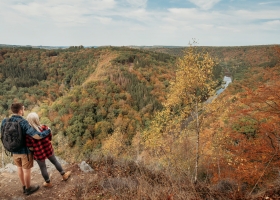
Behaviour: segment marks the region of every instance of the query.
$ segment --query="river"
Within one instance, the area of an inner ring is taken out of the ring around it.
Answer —
[[[218,95],[222,93],[232,81],[231,77],[225,76],[224,75],[223,81],[224,85],[223,83],[222,86],[216,93],[216,95]]]

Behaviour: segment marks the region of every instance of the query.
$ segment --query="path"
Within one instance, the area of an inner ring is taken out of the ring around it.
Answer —
[[[9,173],[11,172],[4,172],[0,173],[0,200],[41,200],[48,199],[52,200],[57,199],[66,199],[70,200],[78,199],[76,194],[78,185],[80,183],[85,179],[85,173],[82,172],[77,164],[62,164],[65,171],[71,170],[72,172],[71,176],[67,181],[63,181],[59,172],[52,168],[48,168],[49,173],[50,173],[53,186],[52,188],[44,188],[42,185],[44,181],[38,168],[34,167],[32,171],[31,185],[36,185],[34,184],[40,185],[40,189],[36,192],[28,196],[23,194],[21,185],[18,177],[17,172]]]

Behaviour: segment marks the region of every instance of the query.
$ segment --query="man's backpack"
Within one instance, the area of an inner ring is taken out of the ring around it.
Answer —
[[[15,152],[19,150],[23,147],[24,147],[25,142],[25,138],[22,132],[19,122],[23,120],[22,119],[17,121],[11,121],[11,118],[7,118],[9,119],[6,119],[6,122],[3,127],[1,131],[1,140],[6,150],[10,152]]]

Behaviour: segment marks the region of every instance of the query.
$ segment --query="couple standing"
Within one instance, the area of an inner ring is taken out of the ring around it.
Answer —
[[[36,113],[29,113],[26,120],[21,116],[24,116],[24,108],[23,104],[19,103],[13,103],[11,106],[11,110],[13,114],[9,120],[14,122],[19,121],[21,132],[26,139],[25,141],[26,143],[22,148],[15,152],[12,152],[15,165],[17,166],[19,179],[22,185],[23,191],[24,194],[29,195],[33,193],[39,189],[39,186],[31,186],[31,169],[33,166],[33,158],[37,162],[40,168],[43,177],[45,181],[43,184],[44,187],[52,187],[48,173],[45,161],[47,158],[54,165],[61,175],[63,180],[66,181],[69,177],[71,175],[71,171],[65,172],[60,164],[57,160],[54,154],[53,148],[51,142],[52,137],[51,130],[46,126],[40,124],[39,118]],[[1,132],[2,132],[8,119],[3,119],[1,126]]]

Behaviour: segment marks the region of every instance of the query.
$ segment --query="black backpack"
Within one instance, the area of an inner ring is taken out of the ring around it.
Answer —
[[[11,118],[7,118],[9,119],[6,119],[6,122],[3,127],[1,131],[1,140],[6,150],[10,152],[15,152],[19,150],[23,147],[25,146],[25,138],[22,132],[19,122],[23,120],[21,119],[17,121],[11,121]]]

